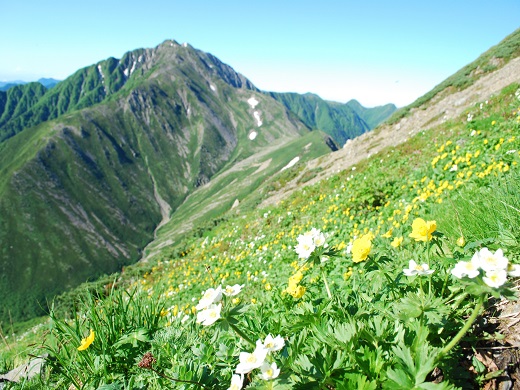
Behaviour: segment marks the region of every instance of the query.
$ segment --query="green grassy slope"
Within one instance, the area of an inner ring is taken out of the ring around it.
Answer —
[[[159,230],[156,238],[146,249],[145,256],[158,253],[158,249],[179,243],[182,239],[193,234],[194,229],[202,233],[232,207],[235,201],[241,202],[246,201],[247,207],[256,207],[255,199],[262,199],[262,193],[258,193],[256,198],[254,193],[260,188],[264,190],[263,185],[265,181],[273,180],[295,157],[299,164],[327,153],[331,151],[324,141],[329,136],[319,131],[314,131],[288,142],[279,140],[261,152],[253,155],[224,169],[212,178],[211,182],[195,190],[173,214],[169,222]],[[236,210],[244,210],[244,205]]]
[[[293,388],[347,388],[354,383],[361,388],[434,388],[457,389],[486,383],[486,372],[463,346],[483,342],[481,332],[491,331],[482,325],[466,334],[487,296],[512,296],[513,279],[497,288],[487,284],[483,270],[477,279],[455,277],[451,271],[460,260],[468,261],[482,247],[503,251],[511,263],[520,264],[520,246],[514,236],[519,224],[517,192],[520,188],[518,165],[520,161],[520,85],[514,84],[486,103],[475,102],[470,123],[466,115],[420,133],[398,147],[387,149],[357,165],[296,193],[277,206],[234,215],[232,210],[223,222],[200,235],[189,236],[177,247],[163,251],[157,262],[135,266],[149,271],[136,278],[134,271],[122,275],[115,290],[109,291],[108,299],[96,302],[88,297],[79,311],[84,314],[67,323],[59,316],[53,315],[53,333],[64,349],[55,349],[53,340],[46,341],[59,369],[46,383],[67,386],[77,380],[88,384],[156,388],[180,385],[178,381],[192,381],[207,387],[228,388],[242,352],[253,352],[257,339],[280,335],[284,339],[282,350],[268,354],[269,363],[275,362],[281,373],[270,382],[260,378],[257,368],[245,379],[250,388],[282,387]],[[245,285],[237,295],[222,298],[222,310],[213,324],[203,325],[197,305],[204,290],[234,284]],[[305,263],[294,250],[300,236],[315,227],[325,233],[330,252],[319,251]],[[424,242],[413,239],[413,221],[418,218],[436,222],[433,235]],[[406,276],[403,271],[409,269],[411,259],[434,270],[431,275]],[[163,376],[134,364],[148,351],[156,358],[151,367]],[[76,349],[92,328],[96,337],[84,352]],[[369,249],[359,261],[359,238],[368,234]],[[434,367],[443,372],[439,385],[432,383]],[[467,370],[468,352],[473,369]],[[488,332],[487,343],[495,342]],[[121,324],[115,330],[109,324]]]
[[[353,138],[371,129],[370,126],[352,109],[348,105],[332,102],[328,102],[313,94],[279,93],[269,92],[268,95],[281,102],[293,113],[311,129],[318,129],[323,131],[330,135],[339,145],[343,145],[347,140]]]
[[[382,106],[373,107],[369,108],[364,107],[356,100],[354,99],[347,102],[346,105],[352,109],[366,122],[370,129],[374,129],[378,125],[391,116],[397,109],[395,105],[390,103]]]
[[[15,131],[8,130],[8,124],[11,119],[22,115],[33,107],[43,96],[48,91],[41,83],[30,83],[28,84],[15,86],[11,88],[6,92],[0,91],[0,126],[2,139],[8,138],[9,136],[14,135]]]

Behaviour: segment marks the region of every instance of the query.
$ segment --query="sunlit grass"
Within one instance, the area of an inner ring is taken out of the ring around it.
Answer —
[[[57,362],[46,383],[105,388],[228,388],[244,353],[252,353],[269,334],[285,339],[281,351],[260,357],[270,365],[272,380],[258,365],[244,375],[243,384],[255,388],[430,388],[449,389],[480,381],[478,376],[458,366],[463,356],[459,343],[472,339],[471,326],[489,296],[513,298],[514,271],[505,282],[482,268],[474,279],[451,272],[458,263],[470,261],[480,249],[501,250],[511,264],[519,264],[520,248],[515,234],[519,226],[520,101],[515,94],[519,87],[515,84],[487,102],[479,102],[458,121],[424,131],[400,147],[388,149],[313,186],[306,187],[273,207],[237,216],[229,215],[204,235],[188,238],[175,248],[166,249],[144,275],[136,273],[103,298],[89,293],[70,318],[52,314],[51,328],[54,336],[46,344]],[[244,285],[239,294],[217,297],[210,288]],[[444,381],[435,386],[428,377],[435,367],[442,369]],[[91,329],[95,331],[96,339],[83,351],[76,350]],[[200,304],[203,292],[211,302]],[[150,353],[146,362],[141,360],[146,352]]]

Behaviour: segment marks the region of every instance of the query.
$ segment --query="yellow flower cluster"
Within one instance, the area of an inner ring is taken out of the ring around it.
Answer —
[[[298,299],[301,298],[304,294],[306,290],[307,289],[303,286],[299,285],[299,284],[303,277],[303,273],[301,271],[297,271],[296,273],[289,278],[289,281],[287,289],[283,291]]]
[[[301,298],[305,292],[305,287],[301,285],[296,272],[300,267],[296,261],[293,265],[294,270],[276,269],[281,260],[291,258],[296,237],[314,225],[337,234],[337,242],[332,241],[330,246],[344,254],[348,242],[354,263],[365,261],[375,250],[376,238],[387,238],[380,243],[396,248],[401,248],[406,240],[429,242],[436,228],[434,221],[415,220],[409,236],[409,224],[432,203],[441,203],[450,192],[470,182],[477,182],[489,176],[500,176],[515,168],[520,156],[520,142],[514,138],[519,125],[505,125],[497,116],[496,123],[501,133],[475,128],[478,122],[435,135],[439,143],[433,150],[425,150],[422,158],[428,156],[424,162],[413,162],[418,168],[414,172],[403,166],[403,173],[410,176],[410,181],[395,180],[397,191],[393,192],[391,187],[383,187],[381,198],[361,202],[358,196],[359,185],[365,181],[370,185],[370,165],[344,171],[321,186],[312,186],[292,198],[269,211],[272,220],[278,220],[281,229],[264,223],[264,218],[238,220],[214,229],[209,238],[205,237],[183,250],[179,257],[154,268],[141,282],[159,293],[159,278],[165,285],[161,294],[173,301],[171,305],[177,304],[179,313],[192,311],[186,303],[191,301],[192,297],[205,287],[229,280],[247,284],[253,294],[257,293],[268,294],[280,286],[280,278],[287,280],[285,272],[295,272],[285,292],[296,298]],[[380,163],[394,153],[401,153],[398,147],[378,156]],[[342,269],[343,276],[351,277],[348,270]],[[311,289],[311,280],[309,275],[305,285]],[[273,267],[276,271],[265,275],[263,271],[269,271]],[[205,272],[205,265],[211,265],[211,271]],[[253,296],[246,296],[242,301],[249,301]],[[165,319],[172,317],[171,308]],[[394,180],[387,180],[393,186]],[[385,185],[386,177],[381,177]]]

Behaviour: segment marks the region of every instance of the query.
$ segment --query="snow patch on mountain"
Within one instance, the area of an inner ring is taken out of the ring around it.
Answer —
[[[98,64],[97,68],[99,73],[101,77],[101,79],[105,93],[106,94],[108,94],[108,91],[105,82],[105,77],[102,71],[102,69],[101,64]]]
[[[281,169],[281,171],[282,171],[289,168],[293,166],[299,161],[300,157],[298,155],[297,157],[293,158],[288,164]]]
[[[104,82],[104,73],[103,75],[101,64],[98,64],[97,68],[100,75],[102,79],[103,84]]]
[[[259,103],[259,101],[254,97],[252,97],[247,101],[248,103],[251,107],[253,110]]]
[[[254,111],[253,115],[257,122],[257,126],[260,127],[263,123],[260,116],[260,112],[258,111]]]

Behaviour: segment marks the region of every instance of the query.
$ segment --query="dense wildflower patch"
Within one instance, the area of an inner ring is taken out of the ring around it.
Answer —
[[[517,182],[520,156],[520,104],[514,86],[490,101],[478,103],[457,122],[420,133],[402,147],[389,149],[314,186],[304,188],[275,207],[234,218],[208,232],[207,236],[186,241],[181,256],[173,257],[166,252],[149,273],[133,283],[127,301],[118,297],[127,311],[118,314],[133,321],[119,321],[119,327],[111,326],[105,303],[91,302],[92,307],[85,306],[71,325],[56,318],[55,336],[66,350],[65,338],[73,338],[83,347],[78,363],[67,366],[69,383],[129,384],[159,389],[174,381],[178,386],[212,388],[395,388],[458,388],[472,374],[458,368],[460,343],[489,297],[514,299],[513,283],[520,274],[519,244],[505,232],[519,227],[510,225],[497,234],[463,218],[455,200],[486,188],[489,202],[497,202],[498,193],[489,192],[506,180]],[[156,360],[152,370],[144,372],[131,363],[150,351]],[[96,329],[96,342],[79,341],[89,328]],[[433,385],[430,374],[435,369],[442,370],[444,381]],[[68,365],[62,350],[55,350],[59,362]],[[516,212],[510,202],[514,197],[499,199]],[[485,216],[502,222],[497,212]],[[110,346],[99,340],[111,338]]]

